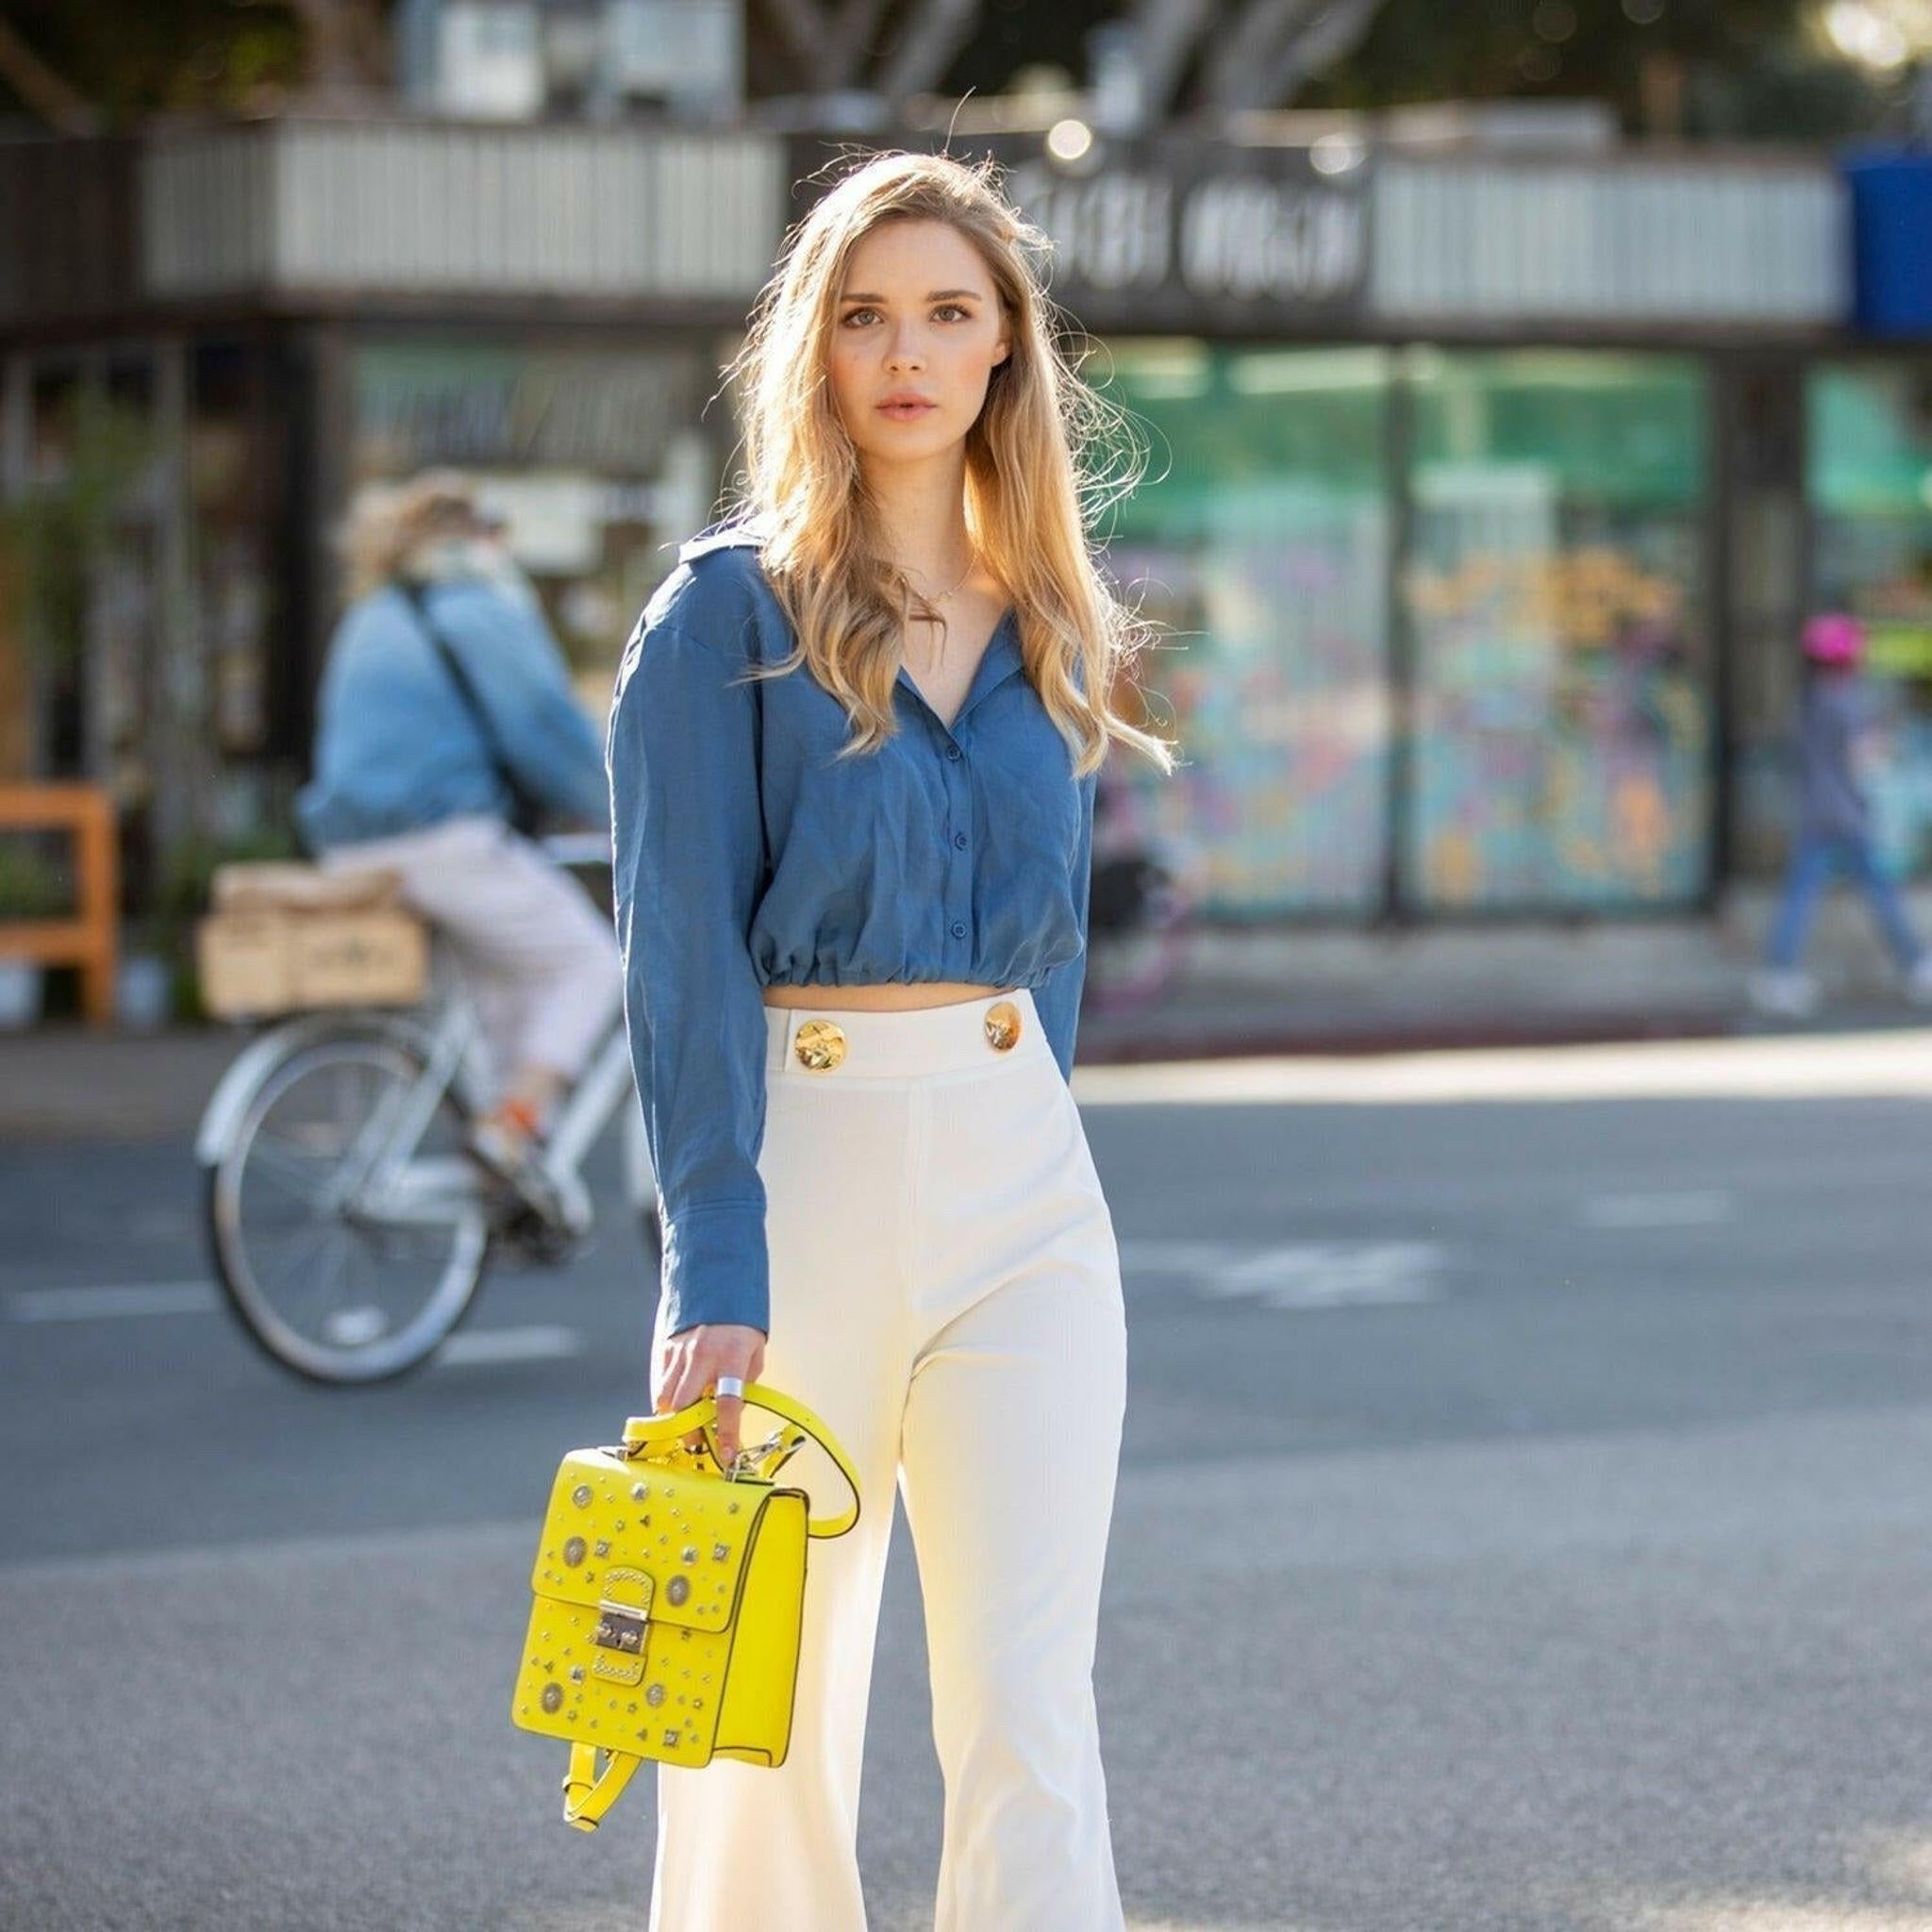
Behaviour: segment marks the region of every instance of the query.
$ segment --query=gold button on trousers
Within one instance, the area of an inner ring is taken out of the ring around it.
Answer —
[[[945,1805],[934,1932],[1123,1932],[1091,1674],[1124,1401],[1125,1341],[1117,1246],[1080,1118],[1027,992],[996,1000],[891,1012],[767,1008],[767,1118],[758,1164],[766,1191],[772,1324],[762,1376],[813,1407],[853,1454],[866,1507],[850,1535],[812,1546],[791,1755],[776,1770],[719,1759],[700,1771],[660,1765],[651,1932],[862,1932],[866,1924],[856,1849],[863,1746],[877,1618],[897,1485],[917,1548]],[[786,1471],[808,1488],[835,1481],[805,1452]]]

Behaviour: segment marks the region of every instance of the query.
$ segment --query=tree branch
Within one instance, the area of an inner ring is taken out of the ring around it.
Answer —
[[[386,38],[372,0],[290,0],[291,8],[302,25],[306,43],[305,92],[312,97],[356,100],[386,83]]]
[[[981,0],[917,0],[880,81],[880,91],[894,102],[937,86],[953,58],[977,25]]]
[[[888,0],[843,0],[836,20],[823,41],[818,69],[820,86],[828,89],[845,89],[856,85],[864,68],[871,42],[885,13]]]
[[[831,29],[816,0],[764,0],[764,8],[783,43],[790,60],[804,80],[817,82],[824,44]]]
[[[1212,54],[1204,80],[1208,106],[1225,109],[1264,105],[1255,96],[1265,89],[1257,85],[1274,71],[1290,38],[1321,0],[1247,0],[1239,20]]]
[[[0,18],[0,75],[30,109],[58,130],[70,134],[87,134],[94,130],[98,120],[87,100],[55,72],[29,48],[4,18]]]
[[[1365,38],[1387,0],[1333,0],[1301,33],[1294,35],[1280,54],[1270,75],[1264,106],[1285,105],[1296,96],[1304,83],[1350,56]]]
[[[1134,18],[1143,111],[1150,125],[1167,118],[1188,61],[1215,11],[1215,0],[1137,0]]]

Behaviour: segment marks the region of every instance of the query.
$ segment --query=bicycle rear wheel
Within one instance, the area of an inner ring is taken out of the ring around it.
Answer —
[[[273,1360],[298,1374],[323,1383],[367,1383],[404,1374],[425,1361],[462,1319],[480,1284],[491,1248],[488,1208],[463,1150],[464,1115],[447,1092],[412,1148],[381,1146],[390,1120],[425,1071],[423,1058],[401,1038],[351,1033],[298,1046],[266,1072],[222,1156],[208,1166],[206,1208],[214,1272],[248,1335]]]

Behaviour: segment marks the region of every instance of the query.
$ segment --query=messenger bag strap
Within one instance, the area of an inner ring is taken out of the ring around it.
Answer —
[[[504,753],[501,741],[475,682],[451,641],[431,617],[424,585],[417,580],[396,577],[392,583],[409,606],[477,728],[500,780],[509,792],[516,811],[527,812],[535,803]]]

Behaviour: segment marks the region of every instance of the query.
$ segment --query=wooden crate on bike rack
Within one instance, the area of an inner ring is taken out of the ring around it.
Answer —
[[[197,928],[197,957],[203,1005],[217,1017],[242,1018],[320,1007],[412,1005],[425,994],[428,973],[428,929],[423,921],[400,902],[394,874],[333,872],[297,864],[225,866],[214,876],[211,912]]]

